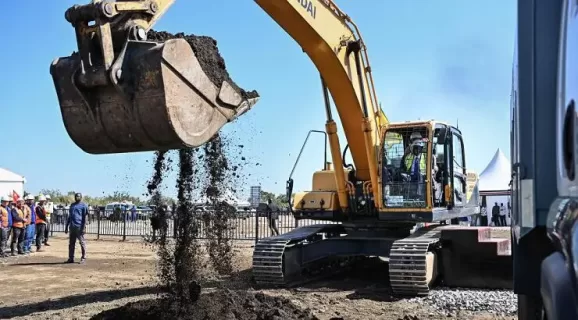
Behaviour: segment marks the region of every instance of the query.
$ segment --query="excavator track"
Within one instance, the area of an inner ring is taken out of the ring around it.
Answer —
[[[255,246],[253,254],[253,277],[257,285],[266,286],[289,287],[301,284],[315,280],[321,277],[326,277],[338,271],[342,270],[349,258],[327,258],[312,264],[302,264],[300,260],[300,248],[310,243],[324,240],[327,234],[339,232],[343,229],[340,225],[332,224],[328,225],[315,225],[298,228],[284,234],[259,240]],[[285,260],[288,254],[290,258]],[[287,260],[292,262],[286,263]]]
[[[419,296],[428,295],[430,288],[430,282],[435,279],[436,267],[435,256],[431,249],[440,242],[441,230],[433,228],[418,230],[413,234],[405,238],[395,241],[392,246],[389,259],[389,274],[390,284],[393,294],[407,296]]]

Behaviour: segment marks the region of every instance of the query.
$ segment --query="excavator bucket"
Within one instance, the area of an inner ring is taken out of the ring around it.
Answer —
[[[172,39],[162,43],[143,41],[128,41],[122,54],[117,58],[109,72],[100,73],[85,66],[79,54],[57,59],[52,63],[50,71],[55,85],[64,124],[71,139],[85,152],[93,154],[102,154],[174,149],[200,146],[212,138],[222,126],[249,110],[259,98],[245,99],[226,81],[218,86],[211,82],[201,67],[189,44],[183,39]]]

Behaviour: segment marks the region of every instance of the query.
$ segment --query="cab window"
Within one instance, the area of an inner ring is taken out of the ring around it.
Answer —
[[[453,134],[453,151],[454,165],[457,165],[457,169],[461,171],[464,168],[465,164],[464,165],[463,149],[461,137],[459,135]]]
[[[399,166],[404,153],[404,147],[403,136],[399,133],[391,131],[387,131],[385,136],[384,143],[384,155],[386,158],[386,165],[390,165]]]

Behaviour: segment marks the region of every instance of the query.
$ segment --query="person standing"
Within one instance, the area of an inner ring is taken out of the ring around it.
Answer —
[[[11,240],[12,228],[13,221],[12,218],[12,201],[13,201],[12,197],[8,196],[5,198],[7,199],[7,203],[6,207],[5,207],[8,213],[8,224],[7,237],[6,239],[7,243]]]
[[[25,230],[25,236],[24,249],[25,253],[31,253],[31,247],[34,240],[35,235],[36,231],[36,216],[34,200],[34,196],[28,195],[25,199],[25,206],[30,213],[30,220]]]
[[[481,222],[481,226],[488,226],[488,221],[487,210],[486,206],[482,206],[480,210]]]
[[[25,227],[28,222],[25,216],[22,206],[23,202],[19,199],[16,204],[12,209],[12,217],[13,223],[12,228],[11,255],[16,257],[16,248],[19,255],[24,255],[24,241],[25,235],[24,233]]]
[[[46,215],[46,227],[44,233],[44,245],[49,246],[51,245],[48,242],[50,229],[51,227],[51,217],[54,210],[54,204],[51,200],[51,199],[50,195],[46,195],[46,202],[44,206],[45,211]]]
[[[269,229],[270,229],[272,235],[278,235],[280,234],[276,224],[278,217],[278,211],[279,211],[278,207],[274,204],[273,204],[271,199],[268,199],[267,206],[267,217],[269,225]]]
[[[81,258],[80,263],[85,263],[86,259],[86,246],[84,237],[85,231],[86,221],[88,214],[88,208],[86,204],[82,202],[82,193],[75,193],[75,202],[70,205],[68,217],[64,233],[69,234],[69,257],[66,263],[74,263],[76,241],[79,241],[81,248]],[[70,233],[68,232],[70,227]]]
[[[43,195],[38,196],[38,203],[35,207],[36,219],[36,244],[37,252],[40,252],[43,244],[47,221],[46,215],[44,207],[47,198]]]
[[[497,202],[495,202],[495,204],[492,209],[492,221],[494,224],[494,226],[499,226],[500,223],[499,219],[500,211],[500,207],[499,207]]]
[[[9,223],[9,218],[10,214],[9,214],[7,209],[10,199],[5,196],[0,199],[0,257],[7,257],[5,252],[7,244],[8,237]]]
[[[136,205],[133,205],[131,209],[130,208],[131,214],[131,220],[132,222],[136,222],[137,214],[137,210]]]
[[[506,226],[507,224],[506,219],[506,215],[507,213],[506,208],[503,203],[500,203],[500,225],[502,226]]]

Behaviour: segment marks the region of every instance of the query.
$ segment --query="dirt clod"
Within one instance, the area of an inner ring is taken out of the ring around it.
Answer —
[[[234,89],[245,99],[258,97],[259,95],[256,90],[247,91],[239,87],[231,78],[226,68],[225,60],[221,56],[217,46],[217,41],[211,37],[205,36],[188,35],[181,33],[172,34],[165,31],[158,31],[150,30],[148,33],[148,41],[162,42],[170,39],[183,38],[189,43],[199,62],[202,68],[213,84],[219,88],[220,88],[224,80],[225,81],[229,82]]]
[[[91,319],[95,320],[133,319],[152,320],[176,319],[183,320],[219,320],[223,319],[234,320],[317,320],[318,318],[308,309],[301,309],[285,298],[268,296],[262,293],[256,293],[226,290],[222,290],[205,294],[195,303],[191,305],[190,312],[175,318],[169,315],[165,307],[167,301],[155,300],[147,300],[130,303],[117,309],[113,309],[102,312]]]

